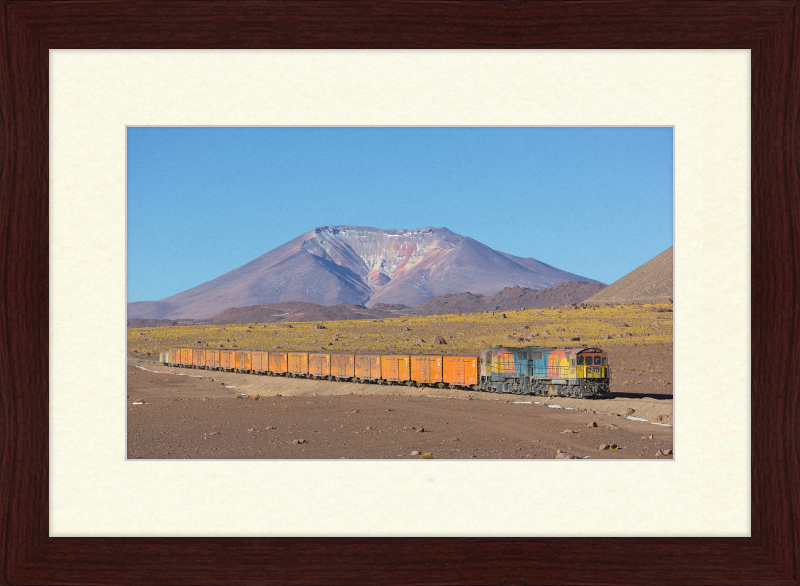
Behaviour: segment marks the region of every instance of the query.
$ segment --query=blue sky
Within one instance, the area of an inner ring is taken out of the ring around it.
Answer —
[[[421,127],[250,128],[132,127],[127,129],[127,241],[128,301],[160,300],[221,275],[320,225],[351,225],[397,228],[445,227],[500,251],[523,257],[531,257],[564,270],[611,283],[673,245],[673,128],[629,128]]]

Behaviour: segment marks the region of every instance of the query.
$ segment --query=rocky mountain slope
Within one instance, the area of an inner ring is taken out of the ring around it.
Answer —
[[[414,307],[434,297],[467,291],[477,295],[493,295],[504,288],[515,286],[539,290],[567,281],[597,282],[591,279],[563,271],[534,259],[518,257],[496,251],[473,239],[456,234],[445,228],[394,230],[349,226],[324,226],[310,231],[224,275],[161,301],[128,303],[128,318],[160,319],[205,318],[231,308],[295,301],[326,305],[349,304],[371,306],[378,304],[401,304]]]
[[[586,300],[586,304],[621,303],[657,303],[673,298],[673,246],[608,286]]]
[[[504,311],[558,307],[580,303],[604,288],[603,284],[570,281],[541,290],[535,290],[519,287],[507,288],[492,296],[485,296],[466,293],[447,295],[430,299],[413,310],[414,315],[437,315],[457,313],[470,313],[482,311]]]

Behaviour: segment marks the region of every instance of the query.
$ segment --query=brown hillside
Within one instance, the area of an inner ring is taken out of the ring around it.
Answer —
[[[150,319],[142,318],[131,318],[127,320],[127,327],[130,328],[159,327],[166,327],[178,325],[178,321],[176,320]]]
[[[440,296],[427,301],[413,310],[413,315],[437,315],[459,313],[470,313],[484,311],[506,311],[526,309],[537,309],[562,306],[580,303],[604,288],[603,284],[569,281],[546,289],[534,290],[518,286],[506,288],[491,297],[466,293]]]
[[[596,305],[606,303],[614,304],[619,303],[658,303],[673,298],[673,247],[670,248],[603,289],[585,301],[585,303]]]
[[[341,304],[330,306],[325,306],[304,302],[283,302],[279,303],[228,309],[207,320],[195,320],[199,324],[205,323],[222,324],[265,323],[288,322],[321,321],[351,320],[384,318],[398,316],[396,311],[377,309],[368,309],[362,305],[352,304]],[[407,308],[401,304],[400,308]]]

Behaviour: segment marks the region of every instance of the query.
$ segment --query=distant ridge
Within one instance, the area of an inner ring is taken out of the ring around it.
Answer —
[[[673,298],[673,246],[585,300],[585,303],[595,305],[607,303],[611,304],[620,303],[660,303]]]
[[[293,301],[262,305],[227,309],[204,322],[216,324],[256,323],[268,323],[306,321],[328,321],[370,319],[396,317],[397,307],[394,311],[378,307],[368,308],[362,305],[352,304],[340,304],[328,306],[304,302]],[[401,304],[400,309],[409,309]]]
[[[570,281],[540,290],[533,290],[521,287],[509,287],[492,296],[483,296],[470,293],[452,294],[434,298],[427,301],[413,310],[414,315],[437,315],[457,313],[471,313],[485,311],[509,311],[527,309],[539,309],[580,303],[604,288],[602,284]]]

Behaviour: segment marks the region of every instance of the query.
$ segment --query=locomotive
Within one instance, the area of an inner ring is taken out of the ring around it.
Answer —
[[[478,355],[397,355],[201,349],[197,348],[174,348],[161,352],[160,360],[164,365],[277,376],[299,377],[378,384],[402,384],[419,387],[428,386],[458,388],[479,391],[525,395],[601,398],[610,396],[610,371],[607,354],[601,348],[557,348],[531,346],[527,347],[495,347],[484,350]]]
[[[480,390],[502,393],[509,393],[531,395],[553,395],[588,398],[610,396],[610,373],[607,354],[599,348],[574,348],[562,349],[530,346],[519,348],[492,348],[481,351],[481,372],[478,386]]]

